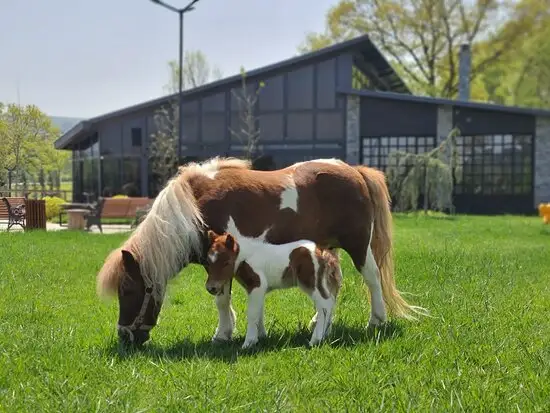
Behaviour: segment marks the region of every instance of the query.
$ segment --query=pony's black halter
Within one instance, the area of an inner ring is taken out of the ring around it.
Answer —
[[[144,283],[146,283],[144,299],[143,300],[142,305],[138,314],[134,320],[131,325],[118,325],[118,330],[124,332],[129,336],[130,342],[134,342],[135,338],[134,335],[134,331],[138,330],[149,331],[155,326],[142,324],[151,298],[153,293],[153,283],[147,284],[144,278]]]

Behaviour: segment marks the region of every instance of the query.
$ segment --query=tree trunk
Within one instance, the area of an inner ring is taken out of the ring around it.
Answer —
[[[8,169],[8,197],[11,197],[11,193],[12,179],[12,170],[10,169]]]

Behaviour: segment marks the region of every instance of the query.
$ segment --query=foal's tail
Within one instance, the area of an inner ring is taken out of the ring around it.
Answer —
[[[383,172],[366,166],[355,166],[365,180],[374,208],[374,229],[372,238],[370,243],[375,260],[380,272],[382,291],[384,300],[390,313],[398,317],[402,317],[408,319],[416,319],[413,313],[425,315],[427,311],[421,307],[419,307],[408,304],[396,287],[394,276],[394,268],[392,238],[392,217],[390,207],[391,199]]]

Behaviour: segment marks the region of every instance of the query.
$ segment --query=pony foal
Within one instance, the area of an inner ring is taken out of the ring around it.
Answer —
[[[313,241],[301,240],[289,243],[276,245],[259,242],[244,246],[239,245],[230,233],[218,234],[208,230],[209,246],[206,268],[208,275],[205,288],[212,294],[216,296],[222,293],[233,276],[248,292],[247,329],[243,349],[253,346],[258,342],[258,338],[266,335],[263,317],[265,294],[276,289],[284,289],[297,286],[313,300],[317,311],[309,325],[315,325],[309,344],[313,346],[321,342],[329,332],[332,322],[333,310],[342,280],[342,275],[337,252],[327,249],[321,249]]]

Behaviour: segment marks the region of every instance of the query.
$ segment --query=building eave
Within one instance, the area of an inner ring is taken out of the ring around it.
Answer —
[[[80,121],[74,126],[66,132],[54,142],[54,147],[59,150],[68,149],[71,144],[77,137],[83,133],[88,131],[90,126],[90,121]]]
[[[529,115],[533,116],[550,117],[550,110],[534,108],[502,105],[485,102],[469,101],[457,100],[405,94],[390,92],[350,89],[346,89],[338,88],[337,93],[343,94],[369,97],[379,99],[387,99],[404,101],[422,103],[451,106],[457,106],[477,109],[512,113]]]

